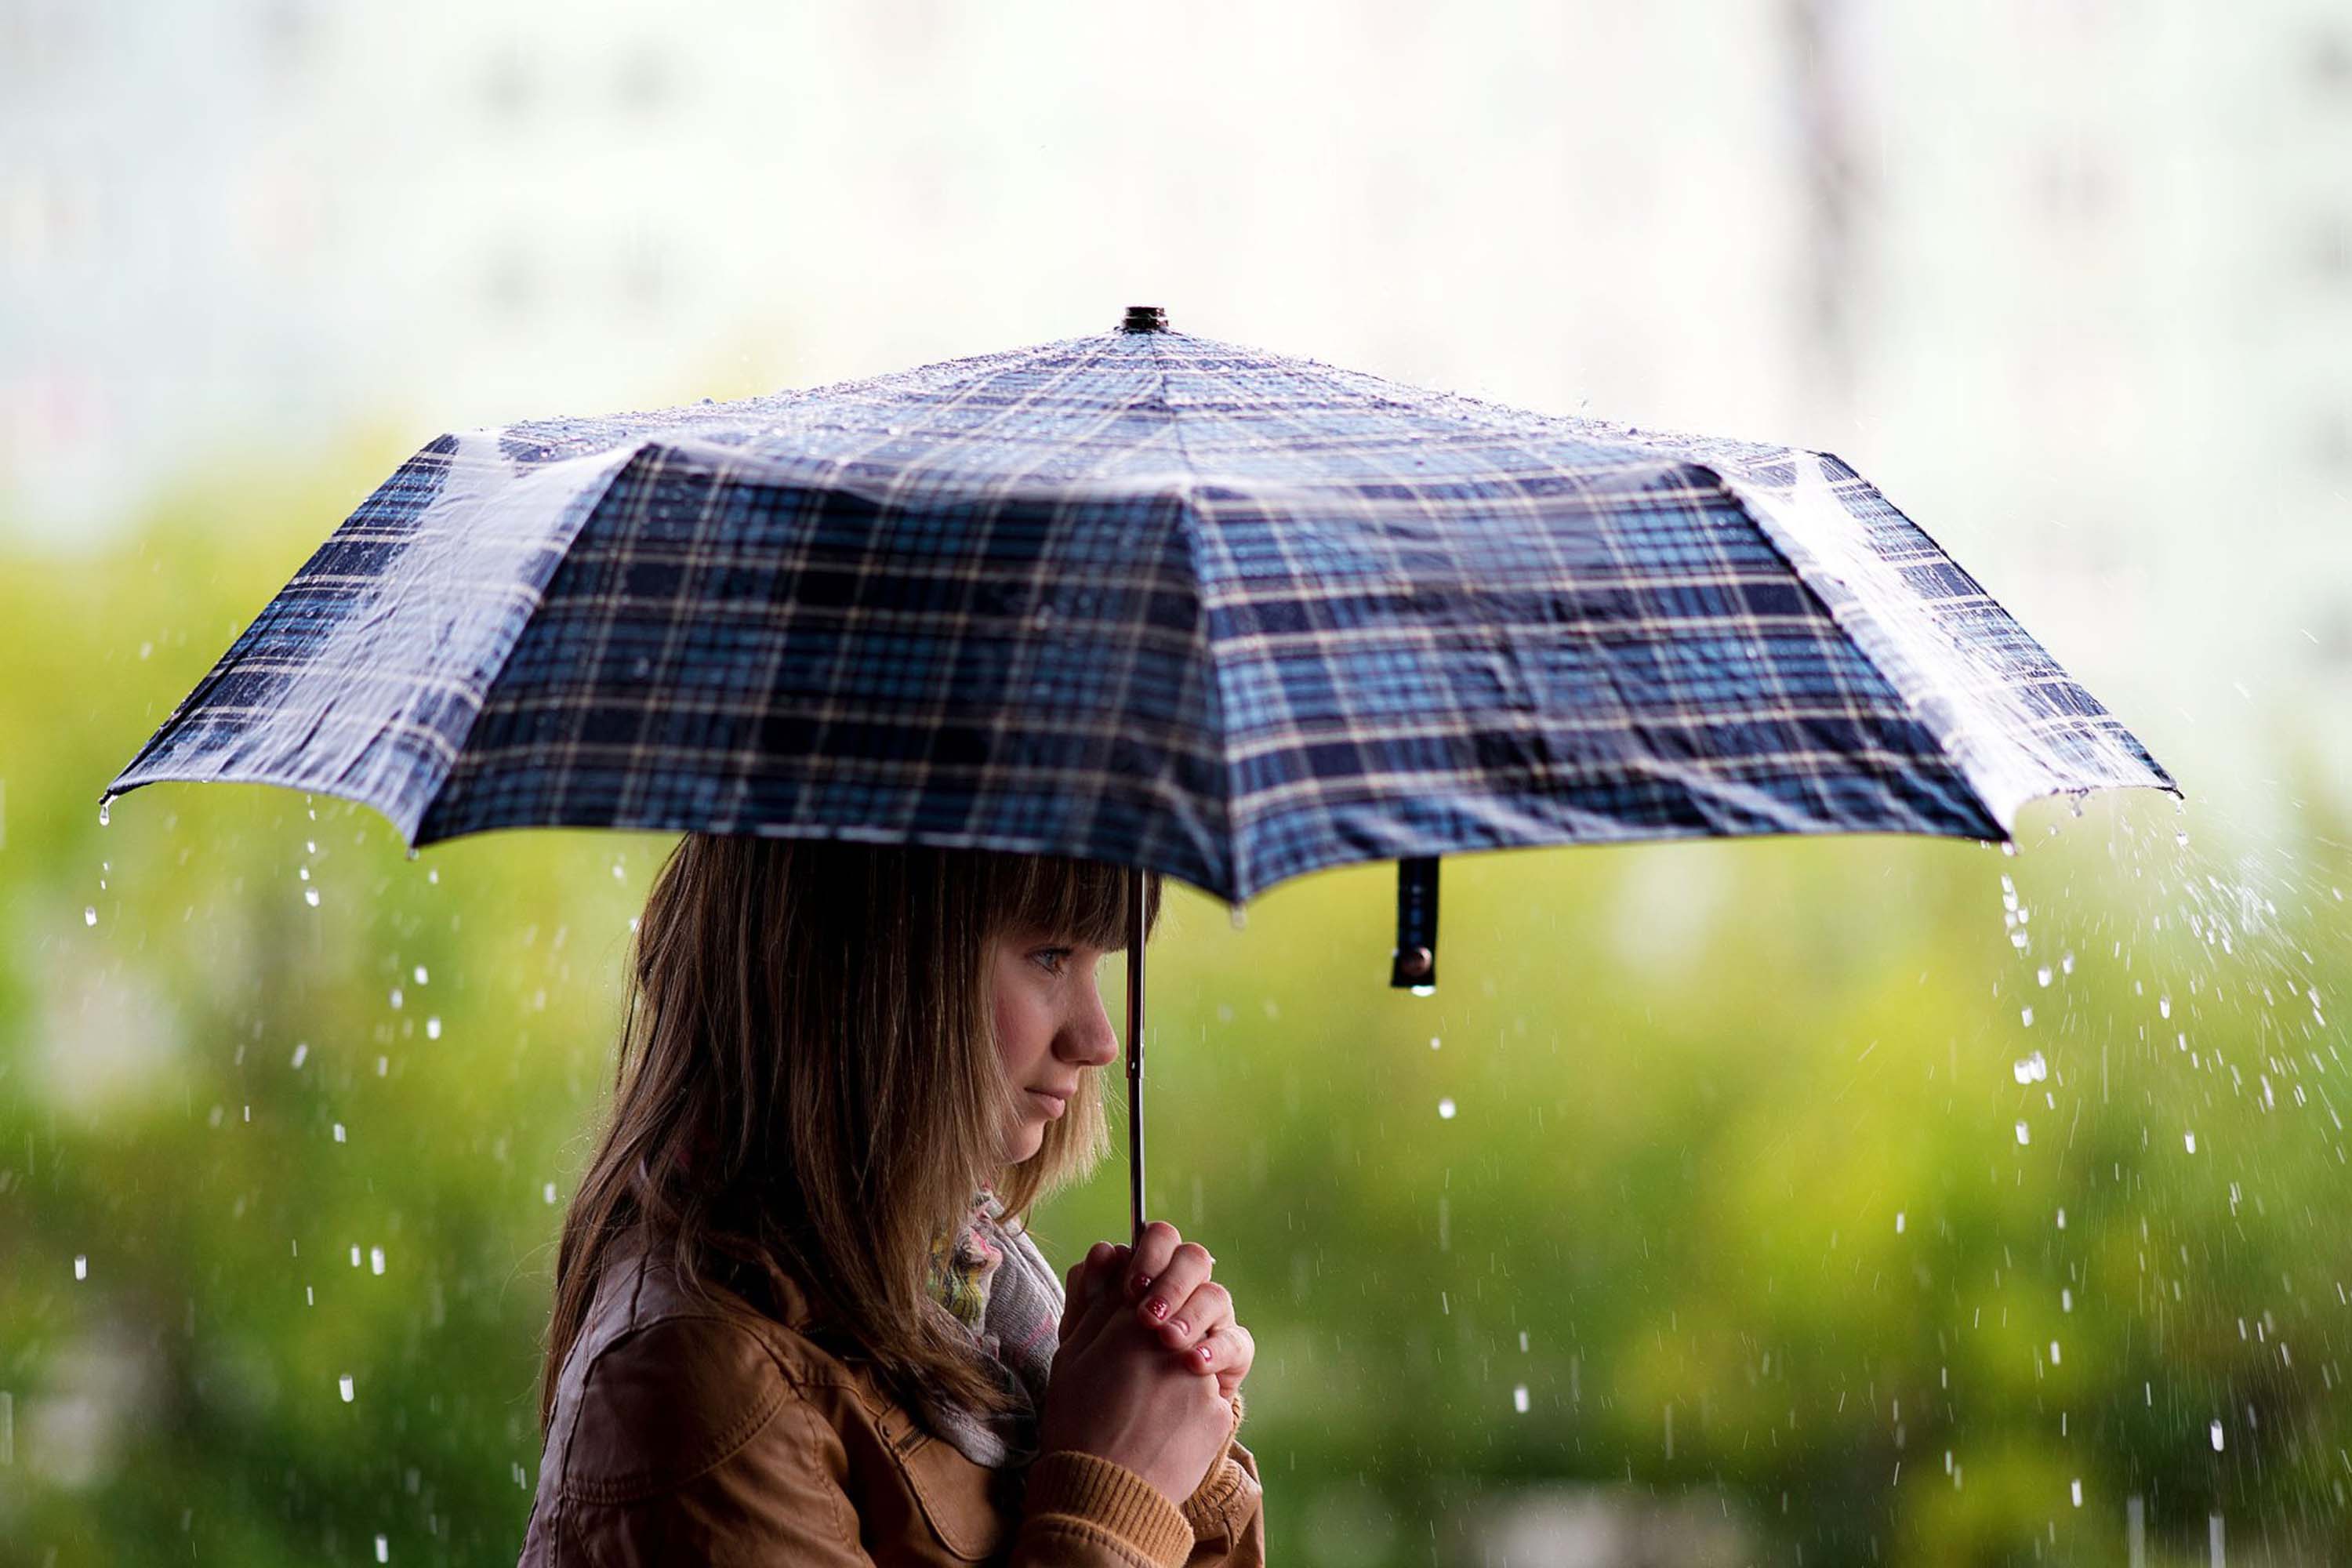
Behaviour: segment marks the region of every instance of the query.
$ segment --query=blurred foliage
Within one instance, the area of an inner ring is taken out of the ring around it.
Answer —
[[[1392,882],[1382,867],[1316,875],[1230,915],[1194,893],[1174,901],[1153,960],[1152,1208],[1210,1244],[1260,1345],[1247,1437],[1262,1458],[1276,1561],[1321,1564],[1475,1561],[1464,1526],[1519,1486],[1578,1479],[1633,1506],[1704,1501],[1777,1563],[2126,1563],[2127,1510],[2142,1512],[2147,1563],[2203,1563],[2217,1514],[2238,1563],[2352,1558],[2342,1340],[2351,1315],[2342,1025],[2350,830],[2308,805],[2296,843],[2239,842],[2147,795],[2028,813],[2025,853],[1896,838],[1697,843],[1449,858],[1439,992],[1421,999],[1385,987]],[[556,1226],[608,1082],[628,931],[666,839],[562,832],[489,834],[407,858],[386,823],[344,803],[246,787],[146,789],[96,818],[99,790],[375,475],[374,453],[286,479],[197,486],[123,548],[78,560],[14,559],[0,576],[0,877],[8,924],[0,1007],[0,1563],[503,1562],[518,1548],[540,1458],[533,1392]],[[1123,1161],[1038,1221],[1057,1262],[1124,1223]]]

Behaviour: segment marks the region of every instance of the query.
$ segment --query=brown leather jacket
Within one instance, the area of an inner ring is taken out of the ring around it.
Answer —
[[[1238,1441],[1181,1509],[1135,1472],[1090,1454],[1050,1452],[1033,1462],[1019,1501],[1005,1488],[1013,1477],[974,1465],[878,1388],[865,1368],[827,1352],[813,1337],[808,1300],[791,1294],[775,1318],[723,1291],[717,1309],[685,1294],[664,1264],[638,1253],[608,1267],[561,1376],[520,1568],[618,1568],[624,1564],[884,1565],[1001,1563],[1009,1568],[1264,1568],[1262,1494],[1255,1458]]]

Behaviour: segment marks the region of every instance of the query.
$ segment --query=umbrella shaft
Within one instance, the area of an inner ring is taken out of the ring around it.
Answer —
[[[1131,1244],[1139,1245],[1144,1226],[1144,1160],[1142,1094],[1144,982],[1145,871],[1136,867],[1129,877],[1127,990],[1127,1075],[1129,1133]]]

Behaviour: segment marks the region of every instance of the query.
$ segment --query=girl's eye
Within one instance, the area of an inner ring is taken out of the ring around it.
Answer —
[[[1056,947],[1038,950],[1034,955],[1050,973],[1060,974],[1062,963],[1071,950],[1065,947]]]

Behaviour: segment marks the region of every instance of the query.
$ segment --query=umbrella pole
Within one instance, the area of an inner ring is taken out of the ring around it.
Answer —
[[[1144,986],[1145,872],[1135,867],[1129,876],[1127,963],[1127,1075],[1129,1139],[1131,1244],[1139,1244],[1144,1225],[1144,1160],[1142,1092]]]

